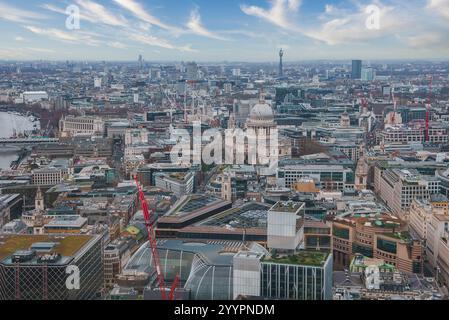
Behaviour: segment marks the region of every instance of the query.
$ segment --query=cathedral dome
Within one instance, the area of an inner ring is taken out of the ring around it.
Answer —
[[[274,119],[273,111],[271,107],[268,104],[264,103],[259,103],[255,105],[251,111],[250,115],[250,119],[253,121],[261,121],[259,120],[266,121],[273,121]]]

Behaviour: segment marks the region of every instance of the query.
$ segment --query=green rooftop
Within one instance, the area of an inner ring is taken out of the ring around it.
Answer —
[[[59,237],[48,235],[7,235],[0,238],[0,261],[20,250],[28,250],[34,243],[43,242],[54,242],[58,243],[52,252],[60,254],[63,256],[72,256],[77,252],[92,239],[92,236],[86,235],[75,235],[59,236]]]
[[[307,266],[315,266],[319,267],[323,266],[326,261],[328,257],[328,252],[310,251],[301,251],[292,255],[284,256],[278,255],[280,256],[272,256],[268,258],[264,258],[263,261],[266,262],[281,264],[302,265]]]
[[[296,213],[301,207],[302,203],[298,202],[289,201],[285,202],[279,201],[270,209],[270,211],[281,212],[285,212]]]
[[[404,241],[409,241],[411,238],[410,233],[407,231],[404,231],[400,232],[390,233],[384,234],[384,235],[389,237]]]

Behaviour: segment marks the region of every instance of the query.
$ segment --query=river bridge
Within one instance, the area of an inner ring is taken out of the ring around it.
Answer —
[[[0,146],[10,145],[19,146],[37,145],[40,144],[54,144],[59,143],[59,138],[36,137],[35,137],[31,138],[0,138]]]

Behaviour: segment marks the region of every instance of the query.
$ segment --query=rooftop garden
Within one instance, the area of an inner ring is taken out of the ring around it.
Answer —
[[[173,173],[169,174],[169,177],[173,179],[176,179],[181,181],[185,179],[186,173],[178,172],[177,173]]]
[[[401,231],[403,232],[400,232],[388,233],[384,235],[386,236],[403,241],[409,241],[411,238],[410,233],[407,231]]]
[[[71,256],[81,249],[92,237],[87,235],[66,236],[62,238],[59,237],[57,238],[46,235],[16,235],[12,236],[6,236],[6,239],[1,239],[4,243],[0,245],[0,261],[20,250],[28,250],[34,243],[41,242],[54,242],[58,243],[53,251],[64,256]]]
[[[273,255],[264,259],[263,261],[275,263],[280,264],[303,265],[308,266],[323,266],[329,254],[325,252],[313,251],[300,251],[295,254],[282,256],[280,255]]]
[[[276,203],[271,210],[273,211],[282,212],[290,212],[294,213],[300,208],[301,204],[297,202],[290,201],[286,202],[281,202],[283,201]]]

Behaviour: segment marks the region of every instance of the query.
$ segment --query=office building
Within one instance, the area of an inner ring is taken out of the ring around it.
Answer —
[[[66,116],[61,119],[59,125],[60,132],[61,136],[79,136],[83,135],[86,136],[99,135],[103,136],[105,130],[105,126],[104,122],[101,118],[84,116],[80,117],[70,116]]]
[[[199,79],[198,66],[195,62],[188,62],[186,66],[186,79],[191,81],[193,80],[197,80]]]
[[[331,190],[342,190],[345,188],[350,188],[354,186],[354,172],[350,168],[346,168],[342,165],[329,165],[307,164],[301,165],[287,165],[278,167],[277,176],[278,186],[285,188],[291,188],[299,181],[303,178],[311,178],[320,184],[323,188]]]
[[[289,256],[267,256],[262,259],[261,264],[261,296],[268,299],[297,300],[332,300],[332,254],[324,252],[308,251],[300,251]]]
[[[1,235],[0,240],[0,300],[86,300],[99,298],[103,283],[102,242],[102,236],[96,235],[60,235],[56,236],[46,235]],[[65,283],[72,283],[70,276],[73,274],[73,270],[79,270],[80,287],[76,289],[75,282],[73,289]]]
[[[407,219],[408,217],[408,211],[413,199],[418,198],[428,199],[432,194],[436,194],[440,192],[440,183],[437,177],[422,175],[415,169],[388,169],[381,172],[379,188],[375,188],[375,191],[390,209],[402,218]]]
[[[361,77],[362,81],[373,81],[376,76],[376,71],[372,68],[363,68],[361,71]]]
[[[155,180],[155,186],[172,192],[179,199],[185,195],[192,194],[194,191],[195,183],[195,175],[191,172],[186,173],[180,172],[181,173],[161,174],[157,174]]]
[[[296,250],[304,239],[304,213],[305,203],[290,202],[278,202],[268,211],[267,224],[267,244],[269,249],[285,250],[287,251]]]
[[[352,79],[355,80],[360,80],[362,76],[362,61],[360,60],[352,60]]]
[[[0,228],[12,220],[17,219],[20,215],[22,211],[23,199],[19,194],[14,193],[10,194],[6,194],[0,195]]]
[[[26,103],[33,103],[40,102],[44,100],[48,100],[48,96],[47,92],[43,91],[27,91],[29,92],[24,92],[22,96],[23,96],[23,102]]]
[[[332,240],[335,265],[340,269],[347,268],[356,254],[361,254],[367,257],[381,259],[385,260],[385,262],[394,266],[400,271],[412,273],[418,273],[422,272],[423,255],[424,249],[423,244],[420,239],[407,232],[405,223],[399,219],[385,215],[384,216],[364,217],[357,216],[342,218],[335,218],[332,222]]]

